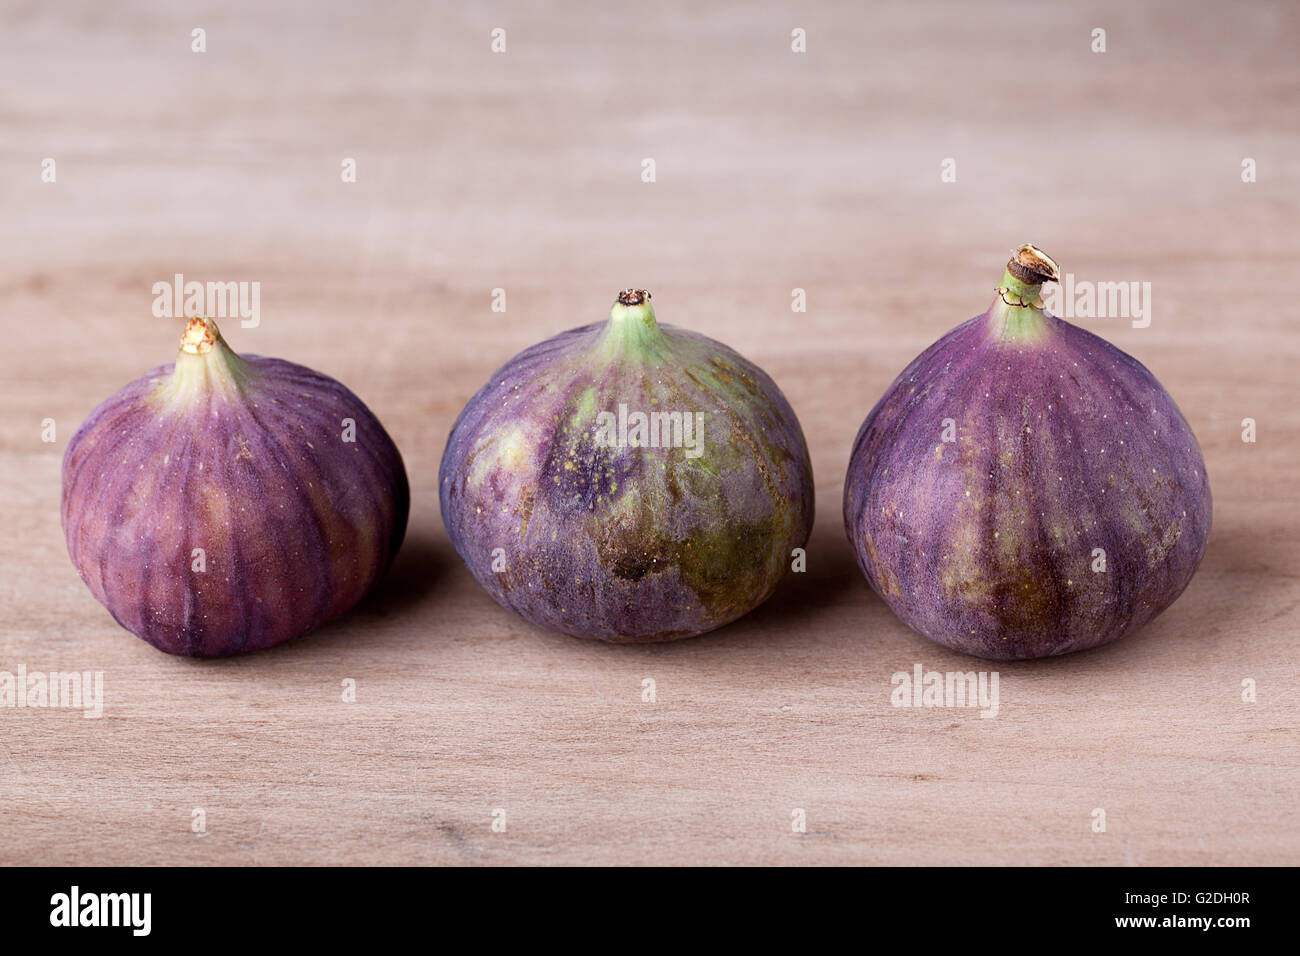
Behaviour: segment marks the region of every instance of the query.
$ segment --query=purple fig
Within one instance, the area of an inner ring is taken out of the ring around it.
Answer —
[[[888,389],[859,430],[846,477],[844,512],[847,533],[870,585],[906,624],[928,638],[955,650],[993,659],[1037,658],[1089,648],[1122,638],[1166,609],[1188,585],[1205,551],[1211,524],[1211,494],[1197,439],[1169,395],[1142,364],[1099,337],[1044,311],[1040,285],[1059,278],[1057,263],[1029,244],[1015,252],[988,311],[950,331],[911,363]]]
[[[303,634],[346,612],[370,589],[394,557],[404,536],[409,507],[407,478],[399,452],[373,413],[341,383],[310,369],[283,360],[233,353],[211,320],[190,320],[175,364],[156,368],[99,405],[72,438],[63,461],[62,519],[71,559],[93,594],[122,626],[165,652],[198,657],[224,656],[265,648]]]
[[[440,467],[441,509],[452,542],[478,581],[498,602],[535,624],[571,635],[615,642],[661,641],[698,635],[743,616],[768,598],[810,533],[813,516],[813,489],[808,451],[798,421],[780,390],[762,370],[727,347],[692,332],[657,323],[648,292],[626,289],[615,302],[608,321],[573,329],[527,349],[500,368],[462,411],[452,430]]]

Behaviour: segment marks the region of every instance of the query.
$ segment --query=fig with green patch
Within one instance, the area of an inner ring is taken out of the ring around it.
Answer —
[[[726,346],[695,333],[658,323],[647,292],[629,289],[619,295],[606,321],[573,329],[529,348],[505,364],[469,402],[452,429],[440,469],[441,509],[452,543],[478,581],[499,602],[535,624],[571,635],[615,642],[661,641],[697,635],[733,621],[767,600],[807,539],[813,518],[813,489],[808,451],[798,421],[780,390],[762,370]]]

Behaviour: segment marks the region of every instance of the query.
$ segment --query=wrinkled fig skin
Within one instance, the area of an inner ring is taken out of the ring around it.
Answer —
[[[844,489],[846,530],[869,582],[898,616],[919,633],[954,650],[992,659],[1023,659],[1062,654],[1112,642],[1140,627],[1167,608],[1187,586],[1205,551],[1211,522],[1211,492],[1197,441],[1168,394],[1142,364],[1095,335],[1040,311],[1018,335],[998,298],[989,311],[954,329],[912,362],[887,391],[859,430]],[[955,443],[942,442],[943,420],[952,418],[956,424]],[[1105,549],[1106,571],[1094,572],[1094,548]]]
[[[185,374],[166,364],[133,382],[96,408],[71,440],[63,465],[63,522],[71,559],[90,589],[122,626],[167,653],[201,657],[223,656],[266,648],[305,633],[346,612],[369,590],[397,552],[404,534],[409,506],[408,480],[397,448],[368,408],[341,383],[307,368],[271,357],[235,356],[222,343],[209,355],[180,355]],[[345,417],[355,420],[355,442],[342,441]],[[203,548],[206,571],[194,570],[193,549]]]
[[[808,452],[795,414],[767,374],[727,347],[695,333],[655,323],[647,302],[648,326],[637,316],[571,330],[526,350],[497,371],[465,407],[451,433],[440,470],[442,513],[452,542],[479,582],[498,602],[535,624],[571,635],[614,642],[662,641],[696,635],[734,621],[767,599],[791,562],[791,550],[806,543],[813,517],[813,490]],[[616,412],[620,403],[635,409],[706,413],[701,457],[690,459],[683,448],[598,447],[596,440],[597,412]],[[493,571],[493,551],[504,550],[504,570]]]

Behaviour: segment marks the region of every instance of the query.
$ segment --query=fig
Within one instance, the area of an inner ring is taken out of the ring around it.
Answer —
[[[479,583],[500,603],[534,624],[573,636],[615,642],[664,641],[701,634],[738,619],[768,598],[810,533],[814,506],[810,459],[799,422],[780,390],[762,370],[726,346],[701,335],[657,322],[648,291],[628,289],[618,295],[607,320],[572,329],[525,350],[501,367],[467,404],[452,428],[439,471],[442,515],[453,544]]]
[[[401,455],[379,421],[353,393],[333,378],[285,360],[234,353],[211,320],[196,318],[188,323],[175,364],[155,368],[99,405],[73,436],[62,463],[62,519],[70,558],[91,591],[123,627],[166,653],[210,658],[258,650],[301,635],[346,612],[374,585],[401,546],[409,510],[409,489]]]
[[[989,309],[941,337],[899,375],[864,421],[852,451],[844,492],[845,528],[868,582],[903,622],[926,637],[957,651],[992,659],[1023,659],[1065,654],[1118,640],[1162,613],[1187,586],[1205,552],[1211,524],[1211,494],[1201,451],[1185,419],[1159,382],[1141,363],[1101,338],[1046,312],[1040,294],[1043,282],[1059,280],[1059,266],[1043,252],[1028,244],[1014,253]]]

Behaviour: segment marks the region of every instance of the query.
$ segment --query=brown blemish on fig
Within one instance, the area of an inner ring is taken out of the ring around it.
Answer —
[[[996,587],[995,614],[1001,626],[1000,630],[1005,637],[1010,636],[1054,634],[1060,632],[1063,615],[1062,599],[1043,577],[1026,568],[1018,568],[1002,577]]]
[[[882,561],[874,541],[868,532],[864,531],[860,537],[866,554],[873,570],[878,580],[877,582],[883,596],[894,596],[899,594],[900,590],[897,578],[887,564]]]
[[[531,487],[525,490],[522,501],[516,510],[516,514],[519,514],[521,519],[520,534],[521,539],[526,536],[530,519],[534,509],[536,492],[535,488]]]
[[[636,543],[635,537],[612,536],[601,541],[601,560],[616,578],[634,582],[640,580],[648,574],[660,572],[672,566],[674,557],[663,542],[653,541],[648,545]]]

